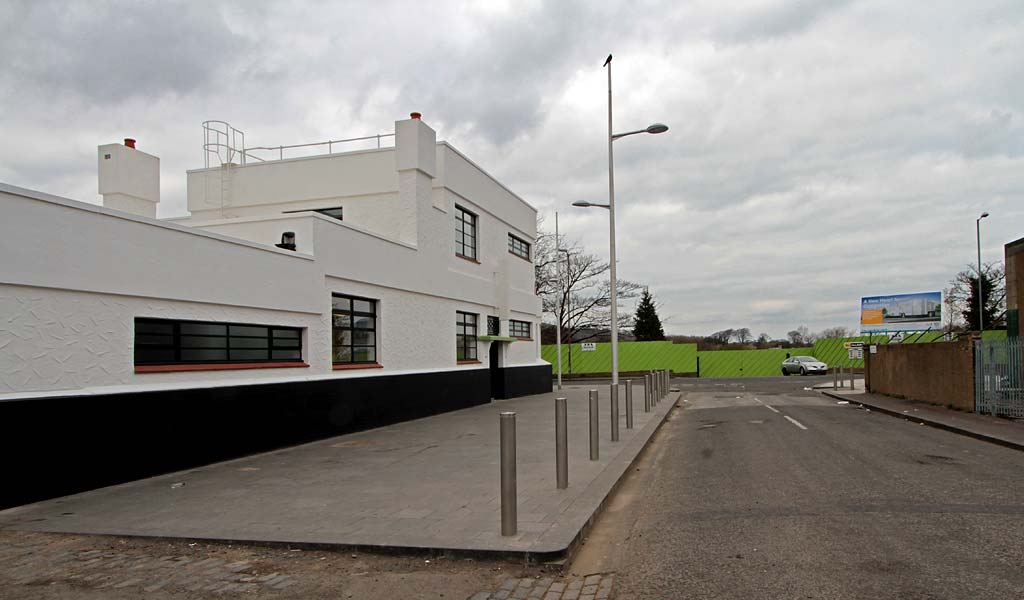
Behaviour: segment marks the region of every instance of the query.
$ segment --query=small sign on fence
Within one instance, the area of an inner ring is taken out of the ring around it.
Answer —
[[[848,349],[848,355],[849,359],[854,360],[859,360],[863,359],[863,349],[862,345],[857,347],[852,347]]]
[[[588,351],[596,351],[596,343],[581,343],[581,351],[587,352]]]

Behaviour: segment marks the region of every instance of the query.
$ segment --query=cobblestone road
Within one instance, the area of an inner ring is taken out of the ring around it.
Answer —
[[[488,597],[500,599],[586,599],[585,590],[594,592],[593,598],[605,598],[581,583],[559,582],[561,568],[438,556],[394,556],[221,544],[193,543],[189,541],[6,531],[0,531],[0,597],[4,600],[124,600],[142,598],[149,600],[193,600],[240,597],[273,600],[376,600],[380,598],[448,600]]]
[[[612,597],[614,579],[612,575],[593,574],[589,576],[559,580],[551,577],[531,578],[508,578],[497,590],[477,592],[468,600],[607,600]]]
[[[43,586],[58,582],[70,583],[75,587],[153,592],[164,588],[227,593],[232,592],[254,592],[260,589],[283,590],[296,582],[290,574],[274,571],[268,572],[250,561],[231,561],[203,553],[198,556],[174,553],[160,555],[130,548],[120,551],[111,548],[108,540],[81,538],[67,538],[60,542],[49,536],[31,536],[24,539],[9,542],[0,546],[0,579],[13,586]]]

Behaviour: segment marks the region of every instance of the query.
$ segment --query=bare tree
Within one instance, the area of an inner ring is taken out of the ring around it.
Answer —
[[[735,330],[733,335],[738,343],[742,344],[746,344],[752,340],[752,336],[751,332],[749,328],[744,327]]]
[[[707,341],[717,344],[728,344],[735,334],[735,329],[728,329],[717,331],[707,336]]]
[[[802,346],[811,344],[815,341],[815,337],[806,326],[801,325],[796,329],[788,332],[787,336],[792,344],[795,346]]]
[[[610,268],[609,263],[583,251],[579,244],[561,237],[558,244],[561,250],[568,251],[568,259],[565,252],[556,252],[555,234],[539,231],[534,246],[534,260],[536,276],[536,293],[541,297],[544,311],[555,316],[556,322],[561,324],[563,341],[570,342],[586,341],[597,337],[611,328],[611,286],[607,274]],[[617,292],[619,300],[626,300],[637,296],[643,286],[620,278],[617,283]],[[619,330],[631,328],[633,316],[627,311],[620,310],[618,316]]]
[[[817,337],[820,339],[832,339],[849,337],[852,333],[848,328],[841,326],[837,326],[833,327],[827,328],[820,332]]]

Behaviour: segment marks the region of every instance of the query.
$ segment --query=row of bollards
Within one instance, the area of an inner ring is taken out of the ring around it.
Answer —
[[[517,534],[516,430],[516,412],[501,412],[500,417],[500,472],[501,536],[513,536]],[[567,398],[560,397],[555,399],[556,489],[566,489],[568,485],[568,473]],[[644,409],[647,413],[669,392],[670,371],[652,371],[644,375]],[[597,461],[600,456],[599,431],[599,390],[589,390],[589,426],[590,460]],[[612,442],[619,441],[619,420],[618,385],[612,385],[610,389],[611,437]],[[625,387],[626,429],[633,429],[633,409],[632,380],[626,379]]]

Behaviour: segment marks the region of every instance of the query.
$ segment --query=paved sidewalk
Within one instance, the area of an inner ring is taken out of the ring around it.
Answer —
[[[1024,423],[980,414],[963,412],[919,401],[897,398],[859,390],[833,391],[830,384],[828,389],[818,389],[827,396],[853,403],[861,404],[874,410],[982,440],[1024,451]]]
[[[569,489],[555,490],[554,437],[554,393],[494,402],[490,404],[74,495],[0,512],[0,529],[158,537],[389,549],[393,548],[527,555],[537,560],[563,556],[602,506],[603,502],[671,409],[679,394],[671,393],[648,413],[643,412],[643,388],[634,385],[634,430],[625,429],[624,393],[620,395],[620,442],[610,442],[608,386],[600,386],[601,460],[589,461],[587,386],[568,386],[559,394],[569,398]],[[505,411],[517,412],[518,457],[518,536],[500,536],[498,413]]]

